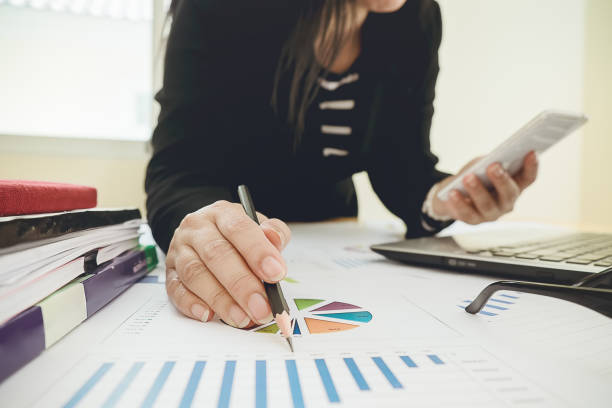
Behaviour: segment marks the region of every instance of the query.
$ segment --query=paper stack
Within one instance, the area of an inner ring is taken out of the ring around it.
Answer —
[[[96,206],[96,190],[88,187],[54,183],[0,181],[0,256],[0,359],[3,363],[0,372],[0,382],[55,342],[145,274],[157,263],[154,247],[140,248],[138,242],[142,222],[139,209],[81,209]],[[67,211],[48,213],[37,213],[41,210],[59,209]]]

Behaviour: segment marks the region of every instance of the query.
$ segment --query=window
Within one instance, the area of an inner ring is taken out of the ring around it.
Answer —
[[[0,49],[3,53],[0,68],[0,134],[132,140],[148,140],[152,131],[153,62],[153,0],[0,0]]]

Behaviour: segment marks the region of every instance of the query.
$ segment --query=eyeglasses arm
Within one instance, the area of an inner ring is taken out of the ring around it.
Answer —
[[[500,290],[510,290],[547,296],[556,298],[576,303],[600,313],[608,317],[612,317],[612,290],[577,286],[570,286],[554,284],[532,282],[514,281],[500,281],[491,284],[484,288],[480,293],[465,309],[468,313],[475,314],[479,312],[485,305],[491,296],[496,292]]]

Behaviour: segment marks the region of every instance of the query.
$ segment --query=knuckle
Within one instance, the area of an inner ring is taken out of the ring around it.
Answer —
[[[246,293],[249,289],[250,284],[251,282],[251,278],[250,274],[243,274],[236,277],[231,280],[228,285],[227,288],[230,294],[239,294]]]
[[[194,212],[186,215],[181,222],[179,226],[179,229],[189,228],[193,228],[197,226],[199,224],[199,220],[200,218],[198,213]]]
[[[226,210],[232,206],[233,204],[226,200],[218,200],[213,203],[203,208],[203,210],[208,211],[222,211]]]
[[[214,207],[222,207],[232,204],[225,200],[218,200],[211,205]]]
[[[223,227],[226,232],[230,235],[236,235],[241,233],[251,227],[253,222],[251,219],[246,216],[236,216],[228,220]]]
[[[182,303],[182,301],[187,293],[186,287],[179,280],[174,288],[173,294],[175,299],[175,300],[178,304]]]
[[[165,262],[166,274],[168,275],[170,269],[174,268],[175,260],[175,256],[174,251],[171,251],[170,248],[166,256]]]
[[[231,243],[224,239],[215,239],[207,242],[202,245],[201,250],[201,256],[206,264],[212,263],[216,263],[222,260],[233,253],[235,250]]]
[[[246,256],[244,257],[250,262],[258,260],[263,260],[264,257],[272,252],[277,252],[274,246],[269,244],[267,240],[257,240],[250,241],[245,247],[243,252]]]
[[[170,243],[168,251],[170,252],[176,244],[177,238],[180,233],[180,226],[176,228],[175,229],[173,232],[172,238]],[[181,222],[182,224],[182,221]]]
[[[172,303],[177,309],[182,310],[182,307],[185,301],[186,289],[182,283],[177,279],[173,279],[171,283],[167,283],[166,287],[167,293]]]
[[[182,269],[181,274],[181,280],[185,282],[188,285],[193,284],[201,275],[205,270],[203,265],[198,260],[194,259],[185,264]]]
[[[175,277],[170,279],[167,278],[165,283],[166,289],[168,295],[171,296],[173,295],[177,285],[179,284],[179,280]]]
[[[490,215],[494,213],[495,211],[495,205],[489,201],[484,201],[486,202],[482,202],[480,206],[480,209],[483,214]]]
[[[219,312],[220,311],[225,299],[226,293],[224,289],[222,288],[216,288],[210,295],[209,300],[206,301],[215,312]]]

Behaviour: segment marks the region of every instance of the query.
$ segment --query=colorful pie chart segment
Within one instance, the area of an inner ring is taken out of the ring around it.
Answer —
[[[324,311],[338,310],[355,309],[362,309],[358,306],[342,302],[333,302],[326,305],[313,310],[313,312]]]
[[[365,311],[358,312],[351,312],[335,313],[331,313],[317,314],[317,316],[324,317],[328,317],[336,319],[346,320],[367,323],[372,319],[372,313]]]
[[[312,318],[305,318],[308,329],[311,334],[316,334],[334,332],[353,329],[359,327],[359,326],[352,324],[342,323],[316,319]]]
[[[294,301],[298,309],[299,310],[303,310],[320,303],[324,302],[324,300],[316,299],[294,299]]]
[[[267,326],[260,328],[259,328],[254,331],[261,333],[277,333],[279,329],[277,324],[275,323],[274,323]]]
[[[344,302],[336,301],[328,301],[320,299],[302,298],[292,299],[298,311],[292,311],[293,323],[293,336],[299,336],[313,334],[331,333],[353,329],[370,322],[373,318],[372,313],[356,305]],[[262,333],[270,333],[274,334],[279,333],[279,329],[276,323],[272,322],[271,323],[251,329],[251,331]]]

